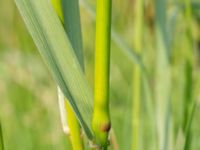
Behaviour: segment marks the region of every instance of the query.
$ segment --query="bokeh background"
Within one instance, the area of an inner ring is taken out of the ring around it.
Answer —
[[[13,0],[0,0],[0,120],[2,128],[5,150],[62,150],[71,149],[68,137],[63,133],[59,113],[56,85],[35,46],[22,20]],[[171,120],[170,135],[171,147],[179,149],[179,142],[181,144],[184,137],[184,133],[181,128],[186,116],[184,109],[188,109],[191,113],[191,103],[187,103],[188,93],[191,94],[196,107],[192,116],[190,149],[195,150],[200,150],[200,109],[199,105],[200,83],[200,53],[200,0],[195,0],[191,5],[192,17],[189,23],[189,27],[192,35],[188,35],[188,21],[185,14],[186,9],[183,2],[169,0],[167,10],[167,24],[170,42],[171,63],[169,68],[172,74],[171,80],[172,82],[171,93],[169,97],[172,106],[170,112]],[[112,43],[111,60],[111,89],[110,93],[112,124],[118,144],[121,150],[129,150],[131,146],[132,120],[132,82],[133,58],[129,56],[123,45],[124,41],[128,47],[133,48],[134,22],[134,15],[133,11],[134,0],[113,0],[113,28],[119,35],[120,39],[116,39],[121,43]],[[148,77],[150,84],[143,94],[143,99],[141,109],[141,116],[142,120],[141,129],[141,149],[154,149],[158,138],[155,132],[155,114],[152,114],[156,108],[154,97],[156,94],[154,88],[157,81],[155,74],[157,60],[155,19],[155,10],[154,1],[147,0],[145,4],[144,31],[144,49],[141,56],[144,64],[148,71]],[[92,88],[94,80],[94,73],[95,21],[86,3],[81,2],[81,16],[84,45],[84,51],[86,66],[86,76]],[[95,0],[89,0],[87,1],[91,6],[95,7]],[[186,65],[189,61],[189,67]]]

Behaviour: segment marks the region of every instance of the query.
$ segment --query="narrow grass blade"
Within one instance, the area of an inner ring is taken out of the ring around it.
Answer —
[[[167,31],[167,21],[166,23],[167,15],[167,0],[156,0],[155,2],[156,18],[156,35],[157,45],[156,74],[156,81],[155,94],[157,114],[157,128],[159,144],[159,149],[161,150],[165,150],[170,149],[171,144],[169,140],[170,140],[169,137],[171,133],[170,127],[171,121],[170,110],[171,112],[171,99],[170,95],[171,91],[170,92],[171,86],[171,79],[170,60],[170,56],[169,41]]]
[[[196,109],[197,109],[198,102],[196,101],[195,101],[189,115],[188,121],[185,129],[185,139],[184,150],[189,150],[191,147],[191,143],[190,145],[191,140],[191,136],[190,138],[191,134],[191,128],[192,124]]]
[[[143,100],[142,103],[144,102],[144,104],[141,109],[142,109],[142,113],[141,111],[142,117],[142,127],[140,128],[144,128],[142,130],[142,139],[143,141],[147,141],[144,145],[143,143],[142,149],[144,149],[155,150],[157,146],[157,142],[156,129],[156,118],[155,103],[153,99],[153,95],[152,88],[149,87],[149,84],[147,80],[143,76],[142,83],[142,91],[143,89],[142,100]],[[150,139],[148,138],[151,137]]]
[[[191,0],[186,0],[185,3],[186,8],[185,13],[185,19],[187,20],[185,32],[186,40],[186,45],[185,43],[186,48],[185,61],[185,86],[184,105],[184,116],[185,116],[183,120],[183,128],[185,136],[185,144],[184,148],[185,150],[189,150],[191,147],[192,132],[190,130],[190,126],[191,118],[193,114],[194,109],[195,109],[193,97],[194,92],[193,91],[193,87],[194,87],[193,83],[194,57],[194,53],[193,49],[194,49],[193,45],[193,41],[192,26],[192,15]]]
[[[80,17],[79,4],[79,0],[62,0],[63,11],[64,17],[64,26],[65,28],[70,41],[73,48],[81,66],[84,71],[84,63],[83,46],[82,37],[81,26]]]
[[[57,15],[53,10],[51,3],[47,0],[33,0],[16,0],[16,3],[31,35],[43,58],[47,64],[54,78],[57,82],[66,97],[68,97],[69,101],[73,108],[79,121],[87,134],[88,138],[92,139],[91,123],[93,111],[93,106],[92,93],[85,79],[83,72],[68,38],[65,33],[65,31]]]
[[[148,71],[146,67],[143,62],[142,63],[141,56],[135,51],[137,50],[133,49],[127,45],[123,39],[122,39],[118,33],[113,30],[112,31],[112,39],[114,42],[123,52],[127,57],[127,59],[128,57],[135,66],[135,64],[139,65],[140,68],[145,77],[148,77]]]
[[[132,111],[133,115],[132,122],[133,133],[132,146],[132,150],[140,149],[141,135],[141,116],[142,118],[141,111],[141,94],[142,96],[141,90],[142,92],[141,88],[142,84],[141,85],[142,77],[142,73],[141,69],[143,69],[137,64],[136,63],[133,67],[133,93],[132,97],[133,103]],[[134,48],[138,55],[140,55],[142,54],[143,44],[143,27],[144,9],[144,1],[142,0],[136,0],[135,2],[135,6],[134,8],[135,12],[134,29],[135,33],[133,41],[134,45]]]
[[[0,150],[4,150],[4,146],[3,135],[1,123],[0,121]]]
[[[64,17],[60,19],[62,20],[66,33],[68,36],[74,51],[83,71],[84,71],[84,58],[83,54],[82,37],[80,21],[79,2],[78,0],[72,0],[74,1],[68,0],[57,0],[57,2],[63,7],[60,7],[60,8],[62,12],[62,16],[60,17],[64,16]],[[84,148],[83,140],[81,136],[81,129],[79,123],[73,110],[70,104],[66,98],[65,106],[64,104],[64,110],[65,108],[67,115],[68,113],[67,119],[69,127],[70,132],[70,136],[69,136],[74,150],[78,149],[79,150],[83,150]],[[58,13],[59,16],[59,11],[57,11]]]

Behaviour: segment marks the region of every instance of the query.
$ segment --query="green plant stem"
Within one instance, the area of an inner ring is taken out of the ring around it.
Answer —
[[[110,117],[109,110],[109,81],[110,59],[110,49],[111,27],[111,7],[112,1],[110,0],[97,0],[97,12],[96,33],[96,43],[95,64],[95,91],[94,96],[95,94],[94,103],[94,111],[92,123],[93,130],[96,144],[100,145],[103,149],[107,149],[108,141],[108,134],[111,127]]]
[[[139,148],[140,131],[141,123],[141,114],[140,110],[141,104],[141,81],[142,77],[141,75],[142,73],[141,68],[138,64],[134,64],[133,69],[133,107],[132,111],[133,115],[133,121],[132,125],[133,129],[133,136],[132,149],[134,150],[138,150]],[[136,0],[135,3],[135,9],[134,7],[135,13],[135,22],[134,27],[135,31],[134,38],[134,48],[137,54],[140,55],[141,55],[142,50],[143,32],[143,21],[144,11],[143,7],[144,1],[142,0]]]
[[[83,139],[82,141],[81,133],[81,129],[79,123],[73,110],[69,102],[68,101],[67,99],[66,101],[66,109],[68,116],[68,123],[70,131],[70,132],[69,136],[72,144],[73,150],[83,150],[84,148]]]
[[[111,30],[112,31],[111,38],[112,42],[116,44],[119,48],[125,55],[133,64],[137,63],[141,67],[143,72],[146,76],[146,77],[148,76],[148,72],[146,67],[142,61],[141,60],[141,59],[137,54],[134,49],[133,49],[128,45],[127,44],[120,36],[118,32],[113,28],[115,26],[113,26]],[[82,5],[88,12],[91,17],[91,19],[95,20],[96,19],[95,15],[96,17],[95,9],[89,4],[88,0],[80,0],[80,1]]]

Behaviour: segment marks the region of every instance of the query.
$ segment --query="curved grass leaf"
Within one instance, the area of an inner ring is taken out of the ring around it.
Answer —
[[[92,93],[84,77],[83,72],[68,38],[65,33],[65,31],[59,19],[48,0],[15,0],[15,1],[20,12],[33,39],[40,53],[47,64],[54,78],[60,87],[65,96],[68,97],[69,101],[73,108],[78,118],[88,137],[88,138],[92,139],[91,120],[92,119],[93,107]]]

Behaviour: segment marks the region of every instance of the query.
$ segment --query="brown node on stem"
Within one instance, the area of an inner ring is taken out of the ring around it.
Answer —
[[[105,132],[109,132],[109,131],[111,128],[111,123],[109,122],[110,123],[103,124],[101,127],[101,131]]]

